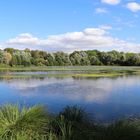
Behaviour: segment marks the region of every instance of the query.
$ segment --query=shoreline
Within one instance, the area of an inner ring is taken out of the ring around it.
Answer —
[[[30,67],[0,67],[0,73],[1,71],[0,78],[24,78],[41,77],[60,77],[64,78],[66,77],[81,78],[85,77],[90,78],[111,77],[123,76],[128,75],[140,75],[140,67],[126,66],[57,66],[39,67],[34,66]],[[15,74],[11,72],[25,72],[24,74]],[[35,74],[34,72],[48,72],[48,73],[40,74]],[[29,74],[27,73],[26,75],[26,72],[32,72],[34,73]],[[53,71],[57,73],[50,73],[49,72]],[[62,73],[65,72],[67,73]]]

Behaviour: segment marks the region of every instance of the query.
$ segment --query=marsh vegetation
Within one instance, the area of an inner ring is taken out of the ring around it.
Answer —
[[[65,108],[59,113],[55,115],[47,111],[47,109],[42,106],[34,106],[29,108],[23,107],[21,108],[20,106],[16,105],[5,105],[0,108],[0,139],[3,140],[94,140],[130,140],[134,139],[135,140],[139,140],[140,138],[140,120],[138,119],[129,119],[121,120],[107,124],[100,124],[96,123],[93,119],[88,118],[88,114],[81,108],[76,106],[71,106],[73,107],[68,106]]]

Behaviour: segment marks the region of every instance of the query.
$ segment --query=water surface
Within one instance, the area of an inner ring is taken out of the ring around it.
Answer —
[[[17,78],[9,79],[0,79],[0,104],[11,103],[18,103],[21,105],[32,106],[30,105],[41,104],[46,105],[50,111],[55,113],[59,112],[63,108],[68,105],[77,105],[83,107],[87,111],[90,116],[94,116],[94,118],[98,120],[103,122],[130,116],[140,116],[140,76],[136,76],[127,76],[112,78],[75,78],[71,77],[67,78],[60,78],[50,77],[44,76],[44,78],[27,78],[15,79]],[[15,74],[43,74],[47,74],[47,72],[23,72],[18,73],[12,73]]]

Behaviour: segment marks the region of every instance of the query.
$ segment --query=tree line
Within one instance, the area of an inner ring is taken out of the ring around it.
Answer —
[[[35,50],[26,49],[24,50],[20,50],[11,48],[7,48],[3,50],[0,50],[0,64],[3,64],[13,66],[21,66],[19,65],[26,66],[32,66],[30,65],[39,66],[67,66],[71,65],[75,66],[75,65],[79,66],[88,65],[106,65],[133,66],[139,66],[140,64],[140,53],[124,52],[119,52],[114,50],[112,51],[106,52],[95,50],[79,51],[75,51],[71,53],[67,53],[60,51],[52,53],[49,53],[45,51]]]

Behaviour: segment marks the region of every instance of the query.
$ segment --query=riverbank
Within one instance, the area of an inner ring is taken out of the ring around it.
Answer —
[[[17,105],[5,105],[7,106],[2,106],[0,109],[0,126],[1,124],[0,133],[0,139],[3,140],[58,140],[92,140],[90,139],[99,140],[130,140],[134,139],[135,140],[139,140],[140,138],[140,120],[138,119],[125,119],[108,124],[104,125],[105,124],[99,124],[89,118],[87,114],[82,108],[74,106],[70,107],[69,106],[63,109],[60,113],[53,115],[46,110],[47,109],[42,106],[34,106],[29,108],[25,107],[22,107],[22,108]]]
[[[11,71],[113,71],[111,70],[116,71],[122,70],[129,71],[134,71],[139,70],[140,72],[140,67],[138,66],[28,66],[30,67],[21,66],[13,67],[4,65],[0,65],[0,71],[8,71],[6,70]]]
[[[101,77],[113,77],[127,75],[139,75],[140,73],[140,67],[118,66],[60,66],[36,67],[35,66],[29,67],[12,67],[6,66],[8,67],[0,67],[0,73],[1,71],[0,78],[22,78],[39,77],[59,77],[75,77],[73,78],[86,77],[92,78]],[[28,74],[14,74],[11,72],[45,72],[47,73],[40,74],[36,74],[32,73]],[[53,72],[55,73],[50,73]]]

